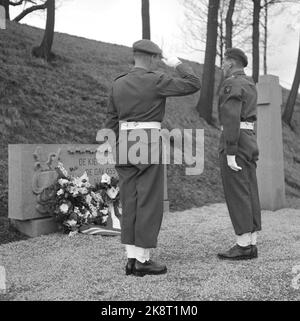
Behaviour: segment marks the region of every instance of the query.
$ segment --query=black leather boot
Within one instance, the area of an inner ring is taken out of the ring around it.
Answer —
[[[258,250],[256,245],[251,245],[252,250],[252,254],[253,258],[257,258],[258,256]]]
[[[240,246],[237,244],[231,248],[227,251],[222,253],[218,253],[218,257],[221,259],[236,260],[243,260],[252,259],[257,257],[257,249],[253,248],[252,247],[251,245],[244,247]]]
[[[143,263],[142,263],[137,260],[136,261],[133,270],[133,274],[136,276],[141,276],[141,277],[148,274],[149,275],[154,275],[163,274],[167,272],[167,268],[166,265],[161,264],[154,262],[150,260],[146,261]]]
[[[133,269],[136,259],[134,258],[128,258],[127,265],[126,263],[125,269],[126,275],[131,275],[133,271]]]

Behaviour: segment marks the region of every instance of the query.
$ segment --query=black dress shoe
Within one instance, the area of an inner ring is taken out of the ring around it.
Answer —
[[[218,257],[221,259],[236,260],[243,260],[252,259],[257,257],[257,249],[253,248],[252,247],[251,245],[244,247],[240,246],[237,244],[231,248],[227,251],[222,253],[218,253]],[[256,257],[255,255],[256,252]]]
[[[128,258],[127,265],[126,263],[125,269],[126,275],[131,275],[133,271],[133,269],[136,259],[134,258]]]
[[[252,254],[253,258],[257,258],[258,256],[258,250],[256,245],[251,245]]]
[[[167,267],[165,266],[167,265],[159,264],[150,260],[146,261],[143,263],[142,263],[137,260],[136,261],[133,270],[133,274],[136,276],[144,277],[142,276],[146,275],[154,275],[163,274],[167,272]]]

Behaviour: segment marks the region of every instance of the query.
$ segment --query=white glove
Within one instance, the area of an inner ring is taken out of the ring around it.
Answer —
[[[177,57],[164,57],[162,60],[166,65],[170,67],[174,67],[174,68],[178,66],[178,65],[182,63]]]
[[[227,163],[228,165],[232,170],[237,171],[242,170],[242,168],[241,167],[237,165],[235,155],[227,155]]]

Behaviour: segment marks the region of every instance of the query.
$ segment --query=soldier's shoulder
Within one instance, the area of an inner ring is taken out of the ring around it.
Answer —
[[[159,77],[163,76],[165,73],[161,71],[155,70],[151,71],[148,71],[147,74],[151,75],[149,76],[154,76]]]
[[[227,77],[224,81],[224,84],[233,85],[239,85],[241,81],[241,78],[237,76],[232,76],[228,78]]]
[[[128,73],[129,72],[124,72],[120,74],[115,77],[114,80],[115,81],[127,75]]]
[[[241,79],[235,76],[231,76],[233,77],[226,78],[223,83],[222,87],[221,94],[228,95],[235,95],[240,93],[243,87]]]

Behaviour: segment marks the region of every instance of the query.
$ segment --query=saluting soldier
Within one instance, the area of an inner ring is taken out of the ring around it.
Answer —
[[[219,115],[222,132],[220,139],[219,152],[221,175],[225,197],[229,213],[234,230],[237,237],[236,244],[226,252],[217,254],[219,258],[235,260],[256,258],[258,254],[256,245],[257,239],[257,231],[261,231],[261,213],[256,174],[256,163],[258,159],[258,149],[254,127],[254,123],[257,119],[257,91],[254,81],[249,77],[245,75],[244,68],[248,63],[247,57],[243,51],[237,48],[229,48],[224,55],[223,70],[225,78],[220,92],[219,101]]]
[[[162,51],[153,41],[142,39],[133,44],[134,67],[127,73],[123,74],[116,78],[113,84],[108,107],[106,128],[113,129],[119,138],[117,148],[124,147],[127,152],[123,139],[132,131],[143,130],[147,132],[147,139],[151,136],[148,132],[160,130],[165,111],[166,98],[170,96],[182,96],[194,93],[200,89],[200,81],[188,64],[182,62],[176,57],[162,59],[168,66],[174,67],[178,75],[174,78],[165,73],[156,71],[158,64],[162,58]],[[167,266],[150,260],[150,248],[157,248],[157,240],[163,217],[163,187],[164,169],[161,159],[161,146],[157,149],[161,160],[157,163],[134,163],[129,160],[125,165],[117,161],[116,169],[119,175],[120,197],[122,205],[121,241],[125,246],[128,260],[125,269],[127,275],[132,274],[139,276],[143,276],[147,274],[161,274],[167,272]],[[160,142],[146,141],[147,149],[154,145]],[[131,142],[127,141],[128,147]],[[151,157],[146,157],[148,161]]]

